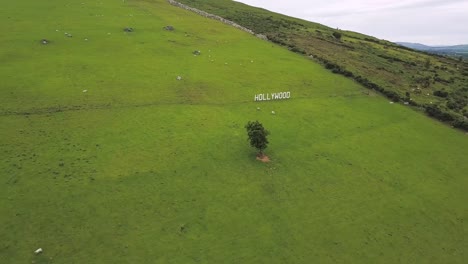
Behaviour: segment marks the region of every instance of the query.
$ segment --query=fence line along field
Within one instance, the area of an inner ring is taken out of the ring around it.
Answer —
[[[163,0],[39,1],[2,1],[0,12],[0,46],[0,257],[1,263],[361,263],[463,263],[466,259],[467,200],[468,142],[465,134],[373,93],[353,81],[331,73],[315,62],[240,30],[171,5]],[[256,150],[250,147],[244,125],[253,120],[260,121],[270,133],[265,153],[271,159],[267,164],[256,160]],[[254,101],[255,94],[291,92],[288,100]]]

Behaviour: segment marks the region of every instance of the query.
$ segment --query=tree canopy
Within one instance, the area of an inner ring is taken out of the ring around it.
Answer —
[[[267,138],[269,134],[269,133],[263,126],[260,122],[256,121],[249,121],[246,125],[245,127],[247,131],[249,141],[251,146],[255,148],[259,151],[259,154],[263,154],[263,150],[266,149],[269,142]]]

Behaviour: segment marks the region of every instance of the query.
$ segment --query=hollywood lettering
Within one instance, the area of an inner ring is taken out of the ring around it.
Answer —
[[[288,99],[291,97],[291,93],[289,92],[280,92],[278,93],[274,93],[256,94],[254,97],[254,101],[264,101],[277,100]]]

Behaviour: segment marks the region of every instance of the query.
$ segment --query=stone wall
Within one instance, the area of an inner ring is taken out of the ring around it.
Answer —
[[[223,23],[234,27],[241,30],[249,33],[259,38],[264,40],[268,40],[266,36],[259,34],[257,34],[251,30],[240,25],[235,23],[235,22],[228,20],[216,15],[211,14],[206,12],[186,5],[173,0],[168,0],[168,2],[172,5],[185,9],[198,14],[204,17],[212,19],[217,20]]]

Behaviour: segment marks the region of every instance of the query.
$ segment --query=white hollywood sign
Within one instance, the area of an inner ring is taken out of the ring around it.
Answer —
[[[266,101],[275,100],[288,99],[291,97],[291,93],[289,92],[281,92],[277,93],[272,93],[260,94],[256,94],[254,97],[254,101]]]

